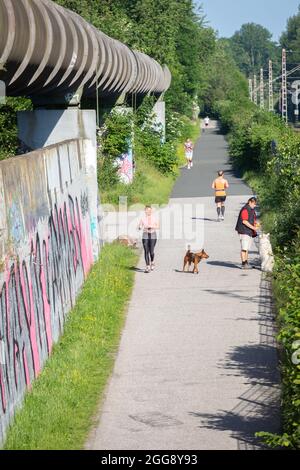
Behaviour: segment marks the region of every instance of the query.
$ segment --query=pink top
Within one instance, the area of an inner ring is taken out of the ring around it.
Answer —
[[[158,222],[156,218],[153,214],[152,214],[148,216],[146,215],[140,220],[139,227],[142,228],[149,233],[152,233],[156,230],[154,229],[158,229]]]
[[[189,141],[185,142],[184,147],[185,147],[185,151],[190,152],[193,150],[193,143],[191,142],[187,142]]]

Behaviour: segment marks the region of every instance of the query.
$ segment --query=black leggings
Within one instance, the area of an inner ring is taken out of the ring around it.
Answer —
[[[142,243],[143,243],[144,253],[146,265],[148,266],[150,265],[150,261],[153,262],[154,260],[154,250],[157,240],[156,234],[155,233],[149,234],[145,234],[144,232]]]

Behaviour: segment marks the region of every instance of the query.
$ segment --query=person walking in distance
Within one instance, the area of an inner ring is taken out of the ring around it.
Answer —
[[[148,205],[145,208],[145,214],[141,219],[138,226],[139,230],[143,230],[142,243],[143,243],[144,253],[146,265],[145,273],[150,273],[148,272],[153,271],[155,266],[154,261],[154,250],[157,240],[157,236],[156,232],[159,228],[159,224],[153,213],[152,207]]]
[[[256,215],[255,208],[257,203],[257,199],[255,197],[251,197],[246,204],[240,211],[235,229],[238,233],[240,237],[241,249],[241,253],[242,269],[249,269],[250,267],[248,263],[248,253],[252,243],[252,238],[257,237],[257,232],[256,232],[260,225],[256,221]]]
[[[191,139],[188,138],[184,144],[185,155],[187,162],[187,167],[189,170],[192,166],[193,168],[193,160],[192,162],[193,156],[193,149],[194,147],[192,142]]]
[[[204,127],[205,125],[204,129],[207,129],[209,125],[210,120],[208,116],[207,115],[204,119]]]
[[[214,189],[215,193],[215,202],[217,206],[217,211],[218,221],[223,220],[224,220],[225,211],[226,191],[229,187],[229,183],[228,182],[224,177],[224,171],[220,170],[219,172],[218,170],[218,177],[213,181],[212,185],[212,189]]]

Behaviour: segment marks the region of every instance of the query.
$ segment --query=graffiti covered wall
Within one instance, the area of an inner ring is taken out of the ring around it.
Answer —
[[[0,444],[4,441],[6,430],[17,407],[21,405],[25,393],[39,373],[50,354],[53,346],[62,333],[67,314],[74,304],[76,297],[93,262],[93,221],[91,215],[85,149],[87,149],[85,140],[72,140],[0,162],[0,362]]]

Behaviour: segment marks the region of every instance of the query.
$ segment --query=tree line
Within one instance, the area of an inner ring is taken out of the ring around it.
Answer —
[[[167,64],[172,74],[172,86],[165,96],[169,110],[192,117],[193,109],[197,104],[204,111],[205,107],[209,109],[216,100],[225,98],[236,90],[240,93],[246,93],[246,82],[236,66],[232,55],[225,41],[219,41],[214,30],[207,24],[204,13],[201,8],[196,9],[192,0],[101,0],[56,0],[59,4],[76,12],[107,34],[125,43],[130,47],[141,51],[149,55],[162,64]]]
[[[300,4],[295,15],[288,19],[286,29],[282,34],[278,43],[272,40],[272,33],[266,28],[261,25],[253,23],[244,24],[232,37],[226,40],[235,62],[239,68],[247,78],[253,77],[254,74],[258,74],[260,69],[268,70],[268,61],[272,59],[275,73],[281,72],[281,59],[282,47],[288,51],[288,61],[292,64],[300,64]]]

